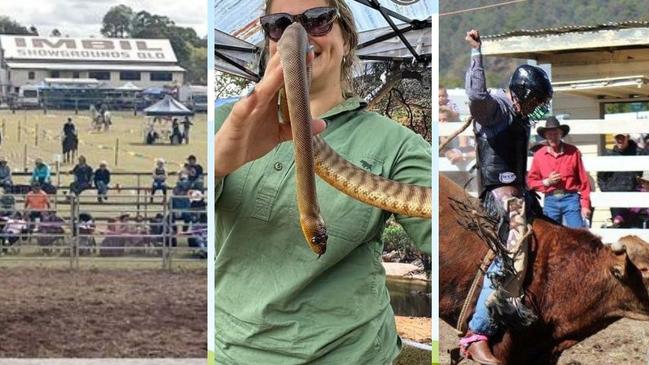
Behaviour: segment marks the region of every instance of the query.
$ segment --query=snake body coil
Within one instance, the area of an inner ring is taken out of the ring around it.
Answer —
[[[295,151],[297,198],[301,226],[309,247],[317,254],[322,255],[326,250],[326,228],[320,213],[316,192],[314,172],[334,188],[360,201],[387,211],[408,216],[431,218],[432,202],[431,188],[396,182],[368,172],[348,162],[339,155],[320,136],[312,136],[310,120],[309,93],[310,71],[306,65],[308,37],[302,25],[296,22],[290,25],[285,31],[278,44],[278,48],[283,66],[286,100],[288,107],[281,107],[282,111],[288,109],[288,116],[284,115],[284,119],[290,119]]]

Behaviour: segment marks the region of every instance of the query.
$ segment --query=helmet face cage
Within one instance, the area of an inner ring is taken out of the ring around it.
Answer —
[[[511,92],[515,97],[519,104],[524,104],[536,102],[538,106],[527,116],[531,120],[541,120],[549,110],[549,104],[553,94],[551,83],[545,71],[538,67],[530,65],[521,65],[516,69],[511,78],[509,87]]]
[[[532,113],[528,114],[528,119],[531,121],[538,121],[544,119],[546,115],[549,111],[549,101],[547,101],[543,103],[536,107]]]

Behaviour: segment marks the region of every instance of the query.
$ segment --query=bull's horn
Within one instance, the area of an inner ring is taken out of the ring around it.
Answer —
[[[612,243],[611,246],[612,251],[617,254],[621,254],[626,252],[626,246],[622,243],[618,241]]]

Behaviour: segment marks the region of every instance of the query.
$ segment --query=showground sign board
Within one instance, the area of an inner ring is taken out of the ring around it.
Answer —
[[[5,60],[32,60],[63,61],[105,61],[128,62],[147,62],[176,63],[177,59],[168,39],[118,39],[96,38],[66,38],[31,36],[0,35],[0,46],[3,50]]]

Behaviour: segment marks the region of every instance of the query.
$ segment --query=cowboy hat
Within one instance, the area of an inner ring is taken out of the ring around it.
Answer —
[[[570,130],[569,126],[564,124],[560,124],[559,120],[555,117],[551,115],[546,121],[545,127],[541,127],[537,128],[537,134],[541,137],[545,139],[545,131],[552,129],[560,129],[562,133],[562,137],[564,137],[568,134]]]

